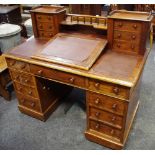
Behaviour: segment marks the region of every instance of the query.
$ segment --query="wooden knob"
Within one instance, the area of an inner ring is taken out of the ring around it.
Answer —
[[[111,133],[112,136],[114,134],[114,130],[112,129],[110,133]]]
[[[21,103],[24,103],[26,101],[23,99],[21,99]]]
[[[53,36],[50,32],[49,36],[52,37]]]
[[[117,104],[116,103],[112,105],[112,109],[115,110],[117,109]]]
[[[136,36],[134,35],[132,35],[132,39],[135,40],[136,38]]]
[[[39,27],[42,29],[43,27],[40,23]]]
[[[31,107],[34,107],[35,105],[36,104],[32,102],[30,103]]]
[[[97,123],[95,127],[95,129],[99,129],[100,125]]]
[[[19,86],[18,91],[21,91],[23,89],[20,87]]]
[[[49,18],[48,16],[48,20],[51,20],[50,16]]]
[[[118,36],[119,39],[121,36],[120,32],[117,36]]]
[[[113,91],[117,96],[119,93],[119,88],[117,87],[116,86],[113,90]]]
[[[98,105],[100,101],[98,97],[95,101],[95,104]]]
[[[117,47],[120,48],[120,44],[117,44]]]
[[[38,19],[41,19],[41,16],[38,16]]]
[[[41,33],[41,36],[44,36],[44,33]]]
[[[43,86],[42,89],[45,90],[46,88],[46,86]]]
[[[111,120],[114,121],[116,120],[116,117],[114,115]]]
[[[26,78],[24,82],[26,83],[29,82],[28,78],[27,80]]]
[[[137,26],[135,23],[133,26],[136,30]]]
[[[101,116],[100,115],[100,112],[96,112],[95,115],[97,117]]]
[[[131,48],[134,49],[136,47],[133,45],[131,45]]]
[[[49,29],[52,29],[52,26],[49,26]]]
[[[41,70],[39,70],[38,73],[40,75],[42,75],[43,71]]]
[[[123,24],[121,22],[118,24],[120,28],[121,26],[122,28]]]
[[[29,91],[28,94],[31,95],[32,95],[32,91]]]
[[[74,83],[75,79],[72,77],[69,79],[70,83]]]
[[[99,88],[100,84],[101,83],[95,83],[95,87],[98,88]]]

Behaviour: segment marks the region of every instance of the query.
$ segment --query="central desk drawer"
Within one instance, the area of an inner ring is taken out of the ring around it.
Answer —
[[[81,87],[85,87],[85,79],[84,77],[80,77],[80,76],[69,73],[64,72],[52,69],[49,69],[44,67],[33,65],[31,65],[31,72],[35,74],[36,75],[47,78],[62,82],[63,83],[64,83],[75,86]]]

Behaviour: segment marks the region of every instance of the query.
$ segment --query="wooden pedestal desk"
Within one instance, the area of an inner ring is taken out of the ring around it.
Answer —
[[[140,55],[136,47],[135,54],[129,54],[132,48],[127,52],[120,52],[112,44],[112,38],[110,41],[110,45],[114,48],[103,47],[103,50],[99,57],[89,69],[83,69],[59,63],[55,63],[32,58],[35,55],[40,52],[40,50],[49,45],[50,41],[40,38],[32,38],[5,54],[6,59],[11,76],[13,81],[19,104],[18,106],[20,111],[35,118],[45,121],[48,117],[56,108],[59,104],[58,100],[72,90],[72,87],[77,87],[86,91],[86,104],[87,108],[86,112],[87,118],[87,128],[85,132],[85,136],[89,140],[113,149],[122,149],[126,141],[134,118],[139,104],[139,94],[143,69],[148,54],[147,50]],[[97,35],[77,34],[88,39],[98,37]],[[64,44],[59,44],[59,47],[64,47]],[[79,44],[79,52],[77,55],[81,53]],[[136,33],[139,37],[141,32]],[[138,27],[141,23],[138,22]],[[109,32],[113,34],[113,31]],[[117,39],[113,40],[117,42]],[[138,41],[138,47],[140,46]],[[65,51],[66,49],[66,43],[65,45]],[[123,32],[122,25],[121,28]]]

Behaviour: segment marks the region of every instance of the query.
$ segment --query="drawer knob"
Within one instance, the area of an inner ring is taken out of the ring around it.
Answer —
[[[95,103],[97,106],[100,102],[100,99],[98,97],[95,101]]]
[[[21,91],[23,89],[20,87],[19,86],[18,91]]]
[[[111,120],[114,121],[116,120],[116,117],[114,115]]]
[[[116,103],[112,105],[112,109],[115,110],[117,109],[117,104]]]
[[[52,37],[52,34],[50,32],[49,36]]]
[[[30,81],[27,79],[26,78],[24,82],[27,83]]]
[[[95,83],[95,87],[98,88],[99,88],[100,84],[101,83]]]
[[[73,77],[69,79],[70,83],[74,83],[75,79]]]
[[[30,102],[31,107],[34,107],[35,105],[36,104],[32,102],[31,104]]]
[[[118,36],[119,39],[121,36],[120,32],[117,36]]]
[[[21,103],[24,103],[26,101],[23,99],[21,99]]]
[[[118,24],[120,28],[121,26],[122,28],[123,24],[121,22]]]
[[[134,49],[136,47],[133,45],[131,45],[131,48]]]
[[[95,115],[97,117],[101,116],[100,115],[100,112],[96,112]]]
[[[120,44],[117,44],[117,47],[120,48]]]
[[[132,26],[136,29],[137,29],[137,25],[135,24]]]
[[[41,19],[41,16],[38,16],[38,19]]]
[[[45,90],[46,88],[46,86],[43,86],[42,89]]]
[[[111,133],[112,136],[114,134],[114,130],[112,129],[110,133]]]
[[[49,29],[52,29],[52,26],[49,26]]]
[[[135,40],[136,38],[136,36],[134,35],[132,35],[132,39]]]
[[[95,129],[99,129],[100,125],[97,123],[95,127]]]
[[[39,70],[38,73],[40,75],[42,75],[43,71],[41,70]]]
[[[51,20],[50,16],[49,18],[48,16],[48,20]]]
[[[43,27],[40,23],[39,27],[42,29]]]
[[[44,33],[41,33],[41,36],[44,36]]]
[[[28,94],[31,95],[32,95],[32,91],[29,91]]]
[[[20,68],[23,69],[26,67],[26,64],[22,64]]]
[[[113,91],[117,96],[119,93],[119,88],[117,87],[116,86],[113,90]]]

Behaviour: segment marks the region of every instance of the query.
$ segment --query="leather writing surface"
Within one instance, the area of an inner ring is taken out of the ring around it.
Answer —
[[[101,53],[105,47],[107,43],[107,40],[99,38],[80,37],[80,36],[64,34],[58,34],[53,38],[45,45],[43,49],[42,49],[36,54],[31,57],[33,58],[45,61],[51,62],[78,68],[88,70],[93,64]]]

